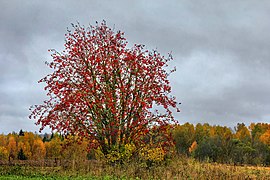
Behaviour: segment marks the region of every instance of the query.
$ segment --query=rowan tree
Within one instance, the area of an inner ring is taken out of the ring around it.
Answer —
[[[85,27],[78,24],[72,26],[74,30],[68,30],[66,35],[65,50],[61,52],[54,50],[50,50],[53,61],[46,64],[54,71],[39,81],[46,84],[45,89],[49,98],[43,104],[32,106],[30,118],[33,118],[37,120],[36,124],[41,125],[41,130],[46,126],[63,134],[72,134],[87,138],[92,142],[90,145],[95,148],[100,147],[104,154],[108,153],[111,148],[116,146],[120,146],[131,143],[136,145],[144,143],[143,136],[148,133],[150,127],[158,127],[160,133],[168,139],[161,145],[168,145],[171,141],[171,137],[167,127],[170,123],[175,121],[171,111],[175,110],[179,111],[176,105],[175,97],[171,95],[171,88],[168,76],[176,69],[168,70],[168,62],[173,59],[170,53],[167,58],[163,56],[156,50],[147,50],[144,45],[135,44],[133,47],[129,48],[123,32],[119,31],[115,32],[107,26],[105,21],[94,26]]]

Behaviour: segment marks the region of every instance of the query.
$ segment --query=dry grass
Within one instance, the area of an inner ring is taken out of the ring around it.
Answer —
[[[135,162],[123,165],[109,165],[105,163],[97,161],[85,161],[81,162],[63,161],[59,164],[61,165],[47,167],[39,166],[30,166],[26,164],[22,165],[10,165],[12,166],[4,165],[0,166],[0,173],[2,176],[13,175],[17,175],[21,177],[54,177],[58,179],[74,178],[79,179],[240,179],[262,179],[260,180],[270,179],[270,168],[268,167],[235,166],[211,163],[201,163],[193,159],[182,157],[177,157],[167,164],[155,165],[151,167],[147,167],[146,164]]]

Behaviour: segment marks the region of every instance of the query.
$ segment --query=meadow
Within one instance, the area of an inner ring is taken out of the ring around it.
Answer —
[[[127,164],[118,164],[110,165],[107,163],[100,161],[91,160],[83,161],[75,161],[63,162],[54,166],[45,166],[44,162],[30,161],[15,161],[11,164],[5,164],[3,161],[0,167],[0,179],[74,179],[262,179],[270,179],[270,167],[250,166],[237,166],[224,164],[201,162],[194,159],[181,156],[177,156],[169,162],[161,164],[156,164],[150,167],[147,167],[137,162],[131,162]]]

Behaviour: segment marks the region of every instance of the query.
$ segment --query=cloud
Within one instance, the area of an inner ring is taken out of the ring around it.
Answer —
[[[77,21],[84,25],[105,19],[108,25],[124,31],[130,44],[137,43],[145,44],[150,49],[157,49],[165,55],[168,52],[172,51],[175,60],[170,64],[177,67],[177,71],[170,76],[173,92],[181,103],[182,112],[175,117],[181,122],[208,122],[214,124],[228,125],[232,126],[239,122],[246,122],[259,121],[270,122],[269,115],[270,63],[270,24],[268,24],[270,3],[266,0],[259,3],[253,0],[241,1],[223,1],[218,2],[213,0],[201,1],[186,0],[162,1],[56,1],[45,2],[39,1],[11,1],[0,1],[0,39],[0,121],[1,125],[0,133],[16,130],[20,127],[30,130],[36,129],[33,121],[27,119],[29,105],[41,103],[46,97],[43,85],[35,83],[50,71],[43,63],[51,58],[46,49],[53,48],[61,51],[63,47],[66,28]]]

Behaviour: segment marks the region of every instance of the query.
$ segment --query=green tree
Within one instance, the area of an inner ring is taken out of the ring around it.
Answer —
[[[200,142],[201,142],[205,139],[210,137],[211,130],[211,126],[207,123],[203,124],[203,125],[200,123],[198,123],[195,128],[195,138],[197,143],[200,144]]]
[[[24,153],[22,148],[21,147],[18,153],[17,158],[20,160],[26,160],[27,158]]]
[[[238,139],[233,139],[232,141],[233,147],[230,156],[232,159],[234,163],[241,164],[255,164],[252,162],[254,162],[253,160],[256,156],[256,150],[252,147],[250,142],[245,143]]]
[[[176,151],[181,154],[185,154],[188,155],[189,153],[189,148],[195,140],[195,130],[193,124],[187,123],[186,123],[182,125],[177,125],[173,131],[173,136],[175,143]]]
[[[195,151],[195,157],[202,161],[204,160],[208,161],[215,162],[219,161],[220,157],[221,157],[223,152],[221,146],[221,142],[219,138],[206,138],[200,142],[197,147]]]
[[[24,136],[24,133],[22,129],[19,131],[19,136]]]

